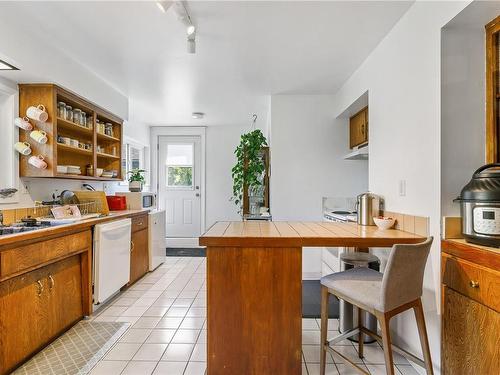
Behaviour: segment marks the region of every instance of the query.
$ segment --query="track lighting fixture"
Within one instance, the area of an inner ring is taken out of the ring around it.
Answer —
[[[166,13],[166,12],[172,4],[174,2],[170,1],[157,1],[156,3],[159,9],[164,13]]]
[[[2,60],[0,60],[0,70],[19,70],[19,69],[8,63]]]
[[[187,52],[191,54],[196,53],[196,27],[193,23],[187,8],[186,7],[185,1],[157,1],[156,3],[159,9],[164,13],[173,5],[173,9],[176,14],[179,21],[183,23],[186,28],[187,40]]]

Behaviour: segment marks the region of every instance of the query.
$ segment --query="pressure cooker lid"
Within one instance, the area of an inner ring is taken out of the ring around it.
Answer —
[[[477,201],[496,202],[500,202],[500,163],[491,163],[483,166],[474,172],[473,176],[469,183],[462,189],[459,200],[464,201]]]

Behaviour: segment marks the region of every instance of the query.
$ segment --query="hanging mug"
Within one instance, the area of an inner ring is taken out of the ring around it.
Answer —
[[[47,113],[44,105],[41,104],[37,106],[31,106],[27,109],[26,113],[27,117],[40,122],[46,122],[48,119],[48,113]]]
[[[41,144],[43,144],[47,143],[48,139],[46,132],[38,130],[33,130],[32,132],[31,130],[30,136],[32,139]]]
[[[43,156],[41,155],[37,155],[39,156],[32,156],[28,159],[28,163],[37,168],[41,169],[45,169],[47,168],[47,164],[45,161]]]
[[[30,155],[32,151],[31,148],[30,144],[27,142],[16,142],[14,146],[17,151],[23,155]]]
[[[14,119],[14,124],[20,128],[23,129],[27,131],[31,131],[33,128],[33,127],[30,122],[28,117],[26,117],[20,118],[22,117],[18,117]]]

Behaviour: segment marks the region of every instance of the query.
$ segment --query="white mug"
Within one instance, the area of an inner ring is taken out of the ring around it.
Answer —
[[[32,132],[31,130],[30,136],[32,139],[41,144],[43,144],[47,143],[48,139],[46,132],[38,130],[33,130]]]
[[[48,113],[47,113],[44,105],[41,104],[37,106],[31,106],[27,109],[26,113],[27,117],[40,122],[46,122],[48,119]]]
[[[30,155],[32,151],[31,148],[30,144],[27,142],[16,142],[14,146],[17,151],[23,155]]]
[[[24,118],[18,117],[14,120],[15,125],[22,129],[29,131],[30,131],[34,128],[33,127],[29,121],[29,118],[27,117],[22,117]]]
[[[47,168],[47,164],[45,161],[43,156],[41,155],[37,155],[39,156],[32,156],[28,159],[28,163],[32,165],[37,168],[41,169],[45,169]]]

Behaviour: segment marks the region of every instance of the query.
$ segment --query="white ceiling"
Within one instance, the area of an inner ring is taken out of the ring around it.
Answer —
[[[131,119],[154,125],[181,125],[192,124],[215,125],[248,124],[251,113],[267,114],[270,94],[332,94],[349,77],[411,5],[412,2],[388,1],[349,2],[243,1],[189,1],[188,5],[192,18],[197,26],[197,54],[187,54],[185,29],[177,19],[172,9],[165,14],[159,11],[154,2],[52,2],[18,3],[27,22],[20,22],[20,27],[29,27],[48,42],[63,47],[64,52],[87,67],[130,98]],[[205,120],[193,120],[190,115],[194,111],[206,112]]]

